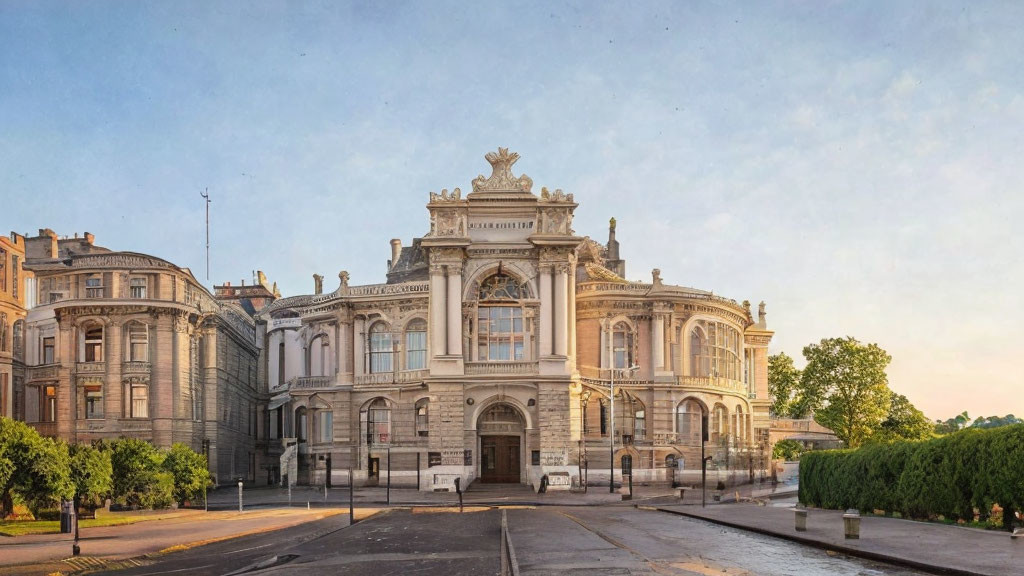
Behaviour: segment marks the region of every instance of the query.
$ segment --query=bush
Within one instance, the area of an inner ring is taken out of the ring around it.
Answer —
[[[209,481],[209,475],[205,456],[197,453],[184,444],[176,443],[170,448],[162,465],[163,469],[172,475],[173,481],[173,498],[182,505],[186,500],[195,500],[202,494]]]
[[[75,491],[69,475],[69,458],[67,445],[60,441],[40,436],[35,429],[24,423],[0,417],[0,518],[12,513],[15,497],[23,501],[34,514],[43,509],[57,506],[62,499],[70,498]]]
[[[799,460],[800,456],[805,450],[804,446],[800,442],[789,439],[784,439],[774,444],[772,459],[782,459],[788,461],[792,461]]]
[[[110,453],[85,444],[78,444],[69,446],[71,477],[75,485],[76,493],[80,498],[80,504],[90,504],[93,509],[97,507],[102,497],[109,493],[112,487],[112,469]]]
[[[805,453],[801,459],[799,491],[799,500],[805,505],[836,509],[855,508],[866,511],[878,509],[914,518],[929,518],[940,516],[948,520],[974,521],[976,511],[984,520],[995,503],[1004,510],[1003,526],[1011,529],[1015,512],[1024,509],[1024,424],[986,430],[970,429],[926,441],[870,445],[857,450],[837,450]]]

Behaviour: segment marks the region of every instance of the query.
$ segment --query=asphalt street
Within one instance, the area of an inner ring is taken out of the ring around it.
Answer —
[[[914,576],[921,572],[832,553],[795,543],[673,515],[624,506],[604,507],[565,507],[515,508],[505,511],[521,572],[524,576],[575,575],[599,576],[628,574],[802,576]],[[500,509],[462,513],[416,508],[390,510],[346,528],[347,516],[326,519],[282,531],[240,538],[165,556],[153,564],[111,573],[129,575],[183,574],[212,575],[243,574],[335,574],[380,576],[390,574],[487,576],[500,573]]]

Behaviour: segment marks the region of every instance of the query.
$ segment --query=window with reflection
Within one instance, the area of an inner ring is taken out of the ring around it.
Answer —
[[[700,403],[693,399],[686,399],[677,406],[676,414],[677,434],[679,442],[686,445],[700,445],[702,434],[706,425],[704,408]]]
[[[427,350],[427,326],[425,321],[421,320],[415,320],[407,326],[405,334],[405,354],[406,370],[420,370],[426,368]]]
[[[526,359],[524,319],[522,306],[518,302],[525,293],[525,288],[515,279],[505,274],[497,274],[488,278],[482,282],[479,295],[480,302],[477,318],[477,335],[478,357],[479,361],[514,361]]]
[[[103,418],[103,401],[102,386],[99,384],[89,384],[84,387],[84,397],[85,419],[99,419]]]
[[[690,370],[692,376],[725,378],[738,381],[741,376],[741,363],[740,359],[741,337],[739,331],[725,323],[699,319],[690,330]]]
[[[389,372],[393,371],[393,350],[392,335],[389,326],[383,322],[376,322],[371,328],[369,338],[369,367],[371,373]]]
[[[415,405],[415,426],[418,437],[427,437],[429,434],[429,399],[420,399]]]
[[[383,398],[378,398],[371,403],[367,410],[366,427],[366,441],[368,445],[385,444],[390,443],[391,439],[390,429],[391,427],[390,408],[387,403]]]
[[[633,331],[627,322],[617,322],[613,328],[612,335],[613,369],[625,369],[634,365],[633,351],[634,349],[634,338]]]

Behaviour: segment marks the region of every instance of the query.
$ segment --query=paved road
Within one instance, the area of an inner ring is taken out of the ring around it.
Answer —
[[[756,576],[912,576],[920,572],[830,553],[802,545],[661,512],[608,506],[604,507],[551,507],[507,510],[510,532],[523,576],[572,575],[602,576],[631,574]],[[326,530],[329,520],[318,522],[320,533],[299,534],[296,530],[244,538],[167,556],[162,562],[115,574],[134,575],[179,574],[222,575],[250,568],[245,574],[311,574],[332,573],[359,576],[395,574],[482,576],[499,573],[500,510],[492,509],[462,514],[423,509],[403,510],[394,509],[343,529]],[[267,561],[276,555],[284,560],[281,564],[255,568],[256,562]]]
[[[800,576],[908,576],[922,574],[908,569],[829,553],[819,549],[661,512],[622,507],[592,507],[588,508],[548,508],[532,510],[508,510],[508,520],[521,572],[525,576],[586,574],[590,576],[628,574]]]

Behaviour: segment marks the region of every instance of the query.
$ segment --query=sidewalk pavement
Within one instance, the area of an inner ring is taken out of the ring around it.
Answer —
[[[82,556],[71,558],[73,534],[53,534],[0,537],[0,574],[45,574],[58,571],[68,572],[85,568],[105,567],[108,562],[152,554],[169,548],[184,549],[223,539],[289,527],[334,515],[340,515],[338,522],[347,526],[348,521],[347,510],[308,510],[304,509],[277,509],[248,511],[241,514],[237,512],[192,511],[169,519],[156,519],[125,525],[84,529],[80,531]]]
[[[703,507],[688,505],[657,505],[658,510],[782,538],[842,553],[943,574],[1000,576],[1024,573],[1024,539],[1011,539],[1009,533],[883,517],[866,516],[861,519],[860,539],[844,539],[843,511],[808,509],[807,532],[796,532],[793,507],[738,503]]]

